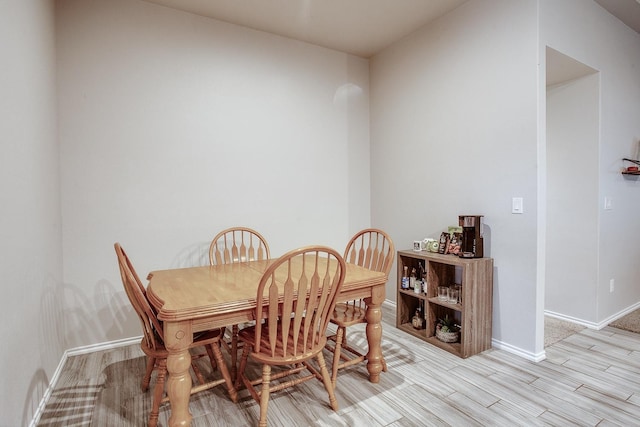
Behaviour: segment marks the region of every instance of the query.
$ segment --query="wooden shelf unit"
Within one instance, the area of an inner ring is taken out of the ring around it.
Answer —
[[[424,251],[403,250],[397,252],[397,302],[396,327],[412,335],[463,358],[471,356],[491,348],[493,288],[493,258],[460,258],[454,255],[445,255]],[[446,343],[436,338],[435,327],[438,319],[447,315],[455,319],[457,324],[461,325],[460,338],[458,343]],[[404,265],[411,271],[414,267],[418,272],[420,263],[427,276],[426,292],[417,294],[411,289],[407,290],[400,288]],[[455,304],[437,299],[437,286],[449,286],[455,283],[457,275],[461,289],[461,303]],[[412,318],[419,307],[423,308],[424,318],[423,329],[415,329],[412,324]]]

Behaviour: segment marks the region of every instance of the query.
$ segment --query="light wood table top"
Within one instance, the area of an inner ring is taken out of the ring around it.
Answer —
[[[273,260],[264,260],[241,263],[154,271],[149,274],[148,296],[151,302],[158,311],[158,319],[165,321],[173,321],[190,320],[208,317],[222,317],[226,314],[255,308],[257,286],[264,272]],[[349,295],[354,293],[365,297],[370,295],[371,287],[387,281],[384,273],[369,270],[356,265],[347,263],[347,269],[341,295],[343,300],[348,299]]]

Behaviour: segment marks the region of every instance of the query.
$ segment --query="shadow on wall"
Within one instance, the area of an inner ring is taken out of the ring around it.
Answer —
[[[39,347],[41,366],[48,367],[55,367],[63,353],[67,348],[67,343],[64,336],[64,302],[61,291],[64,286],[58,283],[51,277],[49,276],[44,279],[45,283],[43,290],[40,306]]]
[[[501,324],[501,315],[500,311],[495,308],[500,306],[500,302],[501,296],[499,283],[498,266],[496,265],[494,259],[493,276],[493,299],[492,328],[492,339],[502,343],[502,337],[501,330],[495,326]]]
[[[98,312],[87,296],[76,286],[69,284],[64,284],[59,287],[58,292],[58,296],[62,302],[63,312],[62,311],[64,342],[66,349],[73,348],[83,345],[91,344],[104,341],[104,337],[101,332],[103,329],[99,323],[96,314]]]
[[[33,375],[26,395],[22,413],[22,420],[21,425],[25,427],[29,425],[37,409],[49,386],[49,379],[43,369],[37,369]]]
[[[99,280],[96,285],[95,300],[93,304],[82,290],[75,285],[58,283],[50,276],[45,276],[40,306],[40,312],[37,350],[39,354],[38,367],[33,375],[29,389],[25,398],[22,414],[23,425],[29,425],[49,387],[51,379],[47,377],[46,372],[53,372],[58,365],[65,351],[81,346],[111,341],[140,335],[139,321],[121,285],[115,286],[107,280]]]
[[[128,298],[121,282],[119,280],[115,285],[105,279],[97,281],[95,296],[96,299],[95,304],[98,322],[104,329],[105,336],[98,340],[108,342],[141,335],[139,320]],[[140,278],[144,285],[146,275]]]
[[[117,289],[109,282],[105,280],[100,280],[97,285],[95,304],[91,302],[85,293],[79,287],[69,284],[53,284],[45,287],[41,300],[39,343],[40,357],[46,370],[56,367],[64,351],[81,346],[103,342],[105,338],[112,339],[104,336],[105,326],[117,319],[122,318],[122,307],[128,305],[123,288]]]
[[[66,342],[63,330],[64,317],[62,300],[59,295],[61,287],[51,275],[43,274],[42,280],[43,290],[40,305],[37,350],[39,358],[36,370],[33,374],[25,399],[22,414],[22,425],[29,425],[48,389],[50,380],[47,376],[46,371],[53,372],[66,348]]]
[[[166,268],[182,268],[198,266],[209,266],[209,252],[210,242],[198,242],[186,247],[177,253],[170,266]]]
[[[483,253],[484,257],[491,257],[491,253],[492,231],[490,226],[489,226],[485,223],[483,223],[483,229],[482,227],[483,237]],[[495,275],[494,278],[495,280]]]

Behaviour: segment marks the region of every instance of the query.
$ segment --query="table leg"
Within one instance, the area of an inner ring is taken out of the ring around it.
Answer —
[[[366,334],[368,343],[367,368],[372,383],[378,383],[380,374],[383,369],[381,345],[382,331],[382,312],[381,305],[384,300],[385,292],[384,286],[378,287],[372,289],[372,297],[364,299],[367,304],[366,321],[367,319]]]
[[[168,351],[167,368],[169,375],[167,383],[167,393],[169,397],[171,414],[169,420],[169,426],[174,427],[180,426],[185,427],[190,425],[192,417],[189,411],[189,402],[192,382],[189,370],[191,365],[191,356],[188,349],[193,341],[193,336],[190,322],[179,323],[177,322],[165,322],[164,327],[165,345]]]

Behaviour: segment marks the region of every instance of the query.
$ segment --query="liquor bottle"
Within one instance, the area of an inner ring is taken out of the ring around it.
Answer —
[[[419,302],[419,304],[412,319],[412,324],[415,329],[421,329],[423,328],[425,319],[424,318],[424,314],[422,304],[422,302]]]
[[[416,269],[414,266],[412,269],[410,278],[409,283],[409,288],[413,290],[415,290],[416,283],[417,279],[416,274]]]
[[[412,324],[415,329],[422,329],[423,323],[423,319],[418,308],[416,310],[415,314],[412,319]]]
[[[406,290],[407,289],[409,288],[409,281],[408,270],[408,266],[404,266],[403,269],[403,275],[401,281],[401,288]]]

